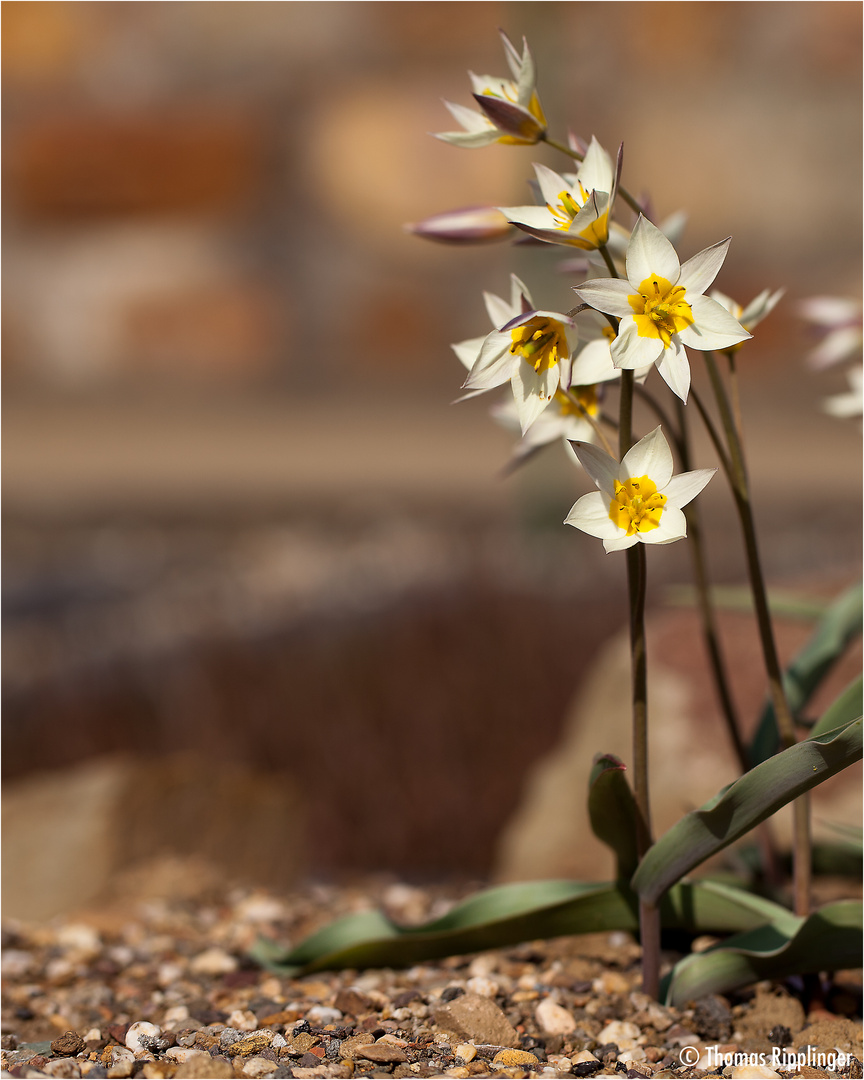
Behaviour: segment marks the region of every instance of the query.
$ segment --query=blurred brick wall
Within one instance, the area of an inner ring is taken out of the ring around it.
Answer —
[[[3,6],[6,229],[6,388],[73,387],[251,383],[327,393],[359,377],[410,386],[432,378],[455,386],[458,374],[446,345],[482,328],[481,288],[502,289],[512,265],[565,300],[567,286],[535,252],[493,248],[453,253],[404,236],[400,223],[470,202],[523,202],[532,159],[555,160],[550,150],[496,147],[476,152],[455,150],[427,134],[453,125],[439,98],[470,102],[465,70],[504,72],[496,26],[528,35],[540,65],[540,88],[553,126],[625,146],[625,180],[634,189],[651,188],[660,216],[684,206],[692,212],[685,251],[735,234],[723,286],[745,297],[767,285],[803,295],[819,291],[857,292],[860,260],[860,5],[848,3],[35,3],[18,1]],[[786,346],[781,330],[766,323],[765,332]]]

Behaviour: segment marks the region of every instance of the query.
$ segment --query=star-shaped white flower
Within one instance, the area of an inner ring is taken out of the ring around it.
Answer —
[[[521,427],[523,434],[551,402],[559,386],[571,386],[572,358],[578,338],[578,332],[574,322],[564,313],[535,309],[526,287],[514,275],[511,279],[511,303],[491,294],[484,294],[488,315],[497,328],[483,338],[472,339],[451,346],[469,373],[463,387],[470,397],[510,382]]]
[[[616,189],[616,169],[608,154],[593,137],[576,175],[562,175],[539,163],[534,166],[544,206],[500,207],[501,211],[513,225],[543,241],[570,245],[590,251],[606,244],[609,238],[609,217]]]
[[[729,312],[716,301],[704,295],[722,265],[729,243],[728,239],[699,253],[681,265],[673,246],[657,227],[640,215],[630,239],[626,257],[627,280],[616,278],[593,279],[574,288],[581,299],[596,309],[620,318],[618,334],[612,345],[612,357],[617,368],[636,369],[655,362],[661,375],[676,395],[686,402],[690,383],[690,371],[685,346],[703,350],[723,350],[751,336]]]
[[[536,69],[527,42],[523,37],[523,52],[521,56],[503,30],[501,34],[507,60],[513,79],[507,79],[491,76],[478,76],[469,71],[474,97],[483,112],[478,112],[445,100],[445,105],[464,131],[437,133],[436,137],[454,145],[470,148],[482,147],[495,142],[528,145],[538,142],[546,132],[546,120],[536,92]]]
[[[673,476],[672,454],[659,426],[633,446],[619,463],[604,451],[587,443],[573,443],[573,450],[599,490],[583,496],[573,506],[564,522],[602,540],[607,553],[628,548],[639,542],[647,544],[667,544],[686,537],[686,519],[682,508],[702,490],[717,469],[696,470]]]

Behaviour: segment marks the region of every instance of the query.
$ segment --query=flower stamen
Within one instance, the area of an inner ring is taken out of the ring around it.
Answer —
[[[665,504],[667,500],[667,496],[658,492],[656,485],[646,474],[640,477],[631,477],[625,483],[615,480],[615,497],[610,502],[609,517],[618,527],[625,530],[628,537],[658,528]]]
[[[511,330],[512,344],[509,351],[515,355],[521,355],[533,368],[538,373],[549,369],[562,359],[569,359],[569,350],[564,326],[555,320],[542,316],[537,316]]]
[[[639,293],[628,295],[628,300],[634,311],[634,318],[639,336],[658,338],[663,342],[664,348],[670,348],[672,336],[695,322],[692,309],[685,299],[686,289],[682,286],[674,285],[662,276],[657,275],[643,280],[639,287]]]

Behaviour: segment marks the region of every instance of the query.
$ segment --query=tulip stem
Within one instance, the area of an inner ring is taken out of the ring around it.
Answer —
[[[636,840],[638,857],[642,858],[652,845],[649,787],[648,756],[647,663],[645,629],[645,609],[647,569],[644,545],[638,543],[626,550],[630,619],[632,731],[633,784],[636,809]],[[659,991],[660,947],[660,917],[658,907],[640,901],[639,910],[642,963],[643,992],[656,999]],[[632,370],[622,369],[621,376],[619,434],[619,455],[622,460],[632,445],[632,414],[635,378]]]
[[[797,740],[793,718],[787,702],[767,597],[767,591],[759,552],[742,445],[724,385],[712,353],[705,350],[704,356],[730,453],[726,465],[742,530],[749,575],[760,640],[777,726],[784,749],[793,746]],[[812,866],[812,858],[808,799],[801,797],[793,802],[793,840],[794,909],[797,915],[806,916],[809,912],[809,900]]]

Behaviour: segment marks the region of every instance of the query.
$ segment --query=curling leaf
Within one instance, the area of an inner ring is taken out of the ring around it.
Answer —
[[[857,584],[840,596],[828,609],[811,637],[789,666],[784,675],[784,688],[792,715],[798,715],[849,644],[861,632],[862,618],[862,586]],[[769,700],[764,708],[755,734],[748,750],[749,759],[755,765],[765,760],[777,752],[780,742],[773,705]]]
[[[804,974],[855,967],[860,964],[862,928],[862,906],[860,901],[841,901],[826,906],[806,918],[790,916],[793,926],[784,928],[774,923],[737,935],[702,953],[692,954],[678,963],[669,976],[661,993],[667,1003],[678,1008],[707,994],[725,993],[766,978],[780,979],[795,974]]]
[[[663,835],[644,856],[630,884],[646,902],[655,904],[664,891],[695,867],[740,837],[797,797],[862,757],[862,721],[860,717],[846,725],[811,737],[783,751],[758,765],[701,808],[686,815]]]

